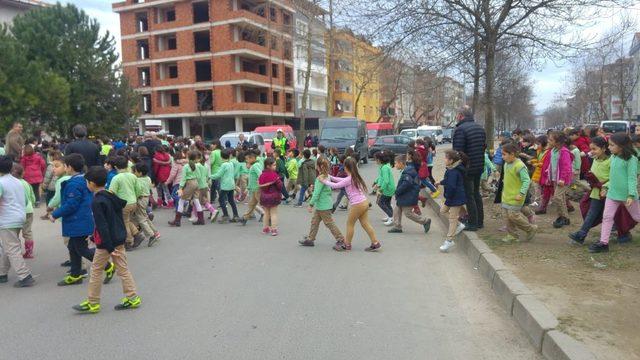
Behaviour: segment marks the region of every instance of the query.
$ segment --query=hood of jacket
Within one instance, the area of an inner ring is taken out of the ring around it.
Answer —
[[[445,167],[449,170],[455,170],[453,169],[460,171],[464,174],[466,170],[466,169],[463,163],[459,160],[448,166]]]
[[[95,197],[111,203],[114,209],[122,209],[126,206],[127,202],[123,200],[113,193],[112,193],[108,191],[104,190],[95,194]]]
[[[466,116],[456,124],[456,128],[457,127],[464,123],[471,122],[475,122],[475,118],[474,120],[473,116]]]
[[[417,177],[418,175],[418,173],[415,167],[415,166],[408,164],[407,165],[403,170],[402,173],[404,175],[409,175],[413,177]]]

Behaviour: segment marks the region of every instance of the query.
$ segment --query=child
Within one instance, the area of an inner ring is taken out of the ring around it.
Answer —
[[[260,188],[258,182],[263,170],[263,166],[257,159],[259,151],[249,151],[245,156],[245,160],[246,164],[249,168],[248,181],[248,192],[249,202],[247,211],[240,220],[241,225],[246,225],[248,219],[250,219],[253,215],[254,210],[261,214],[261,220],[264,213],[263,209],[259,206],[260,200]]]
[[[11,175],[13,164],[12,158],[8,156],[0,156],[0,246],[2,250],[0,253],[0,284],[8,282],[8,272],[10,267],[13,267],[19,280],[13,285],[17,288],[34,286],[35,282],[32,276],[30,268],[27,265],[22,255],[22,248],[20,240],[18,236],[20,230],[24,225],[26,217],[26,197],[24,188],[20,181]]]
[[[53,171],[54,175],[57,179],[55,183],[55,191],[54,195],[47,205],[47,212],[44,216],[44,220],[49,220],[49,214],[59,206],[61,201],[61,184],[72,177],[66,174],[62,155],[60,152],[59,157],[52,158],[53,162]],[[65,267],[69,267],[71,264],[70,260],[67,260],[59,265]],[[63,241],[65,248],[68,246],[68,237],[63,236]]]
[[[636,222],[640,222],[640,204],[638,201],[637,182],[638,170],[638,161],[635,150],[628,135],[624,133],[614,133],[609,139],[609,148],[612,155],[610,165],[610,169],[609,182],[603,185],[600,196],[606,197],[604,209],[602,225],[599,242],[592,244],[589,248],[589,252],[593,253],[608,252],[609,237],[614,224],[614,216],[619,206],[625,206],[631,216]]]
[[[238,202],[242,202],[246,200],[247,196],[247,183],[249,171],[248,167],[246,165],[246,157],[245,159],[246,152],[243,151],[238,153],[234,166],[236,182],[236,199]]]
[[[137,226],[133,219],[134,214],[137,209],[138,194],[136,192],[138,180],[136,176],[129,171],[127,159],[122,156],[118,156],[113,159],[113,164],[118,173],[112,180],[110,186],[109,190],[119,197],[128,202],[123,211],[123,217],[125,225],[127,229],[127,240],[125,246],[128,251],[135,249],[145,240],[144,235],[139,231]]]
[[[418,204],[418,197],[420,189],[420,180],[414,166],[407,166],[407,160],[405,155],[398,155],[395,160],[395,168],[402,172],[398,181],[395,192],[396,201],[396,205],[393,210],[393,228],[388,231],[390,233],[402,233],[402,217],[403,215],[413,221],[422,225],[425,233],[428,233],[431,223],[431,219],[418,215],[413,212],[413,208]]]
[[[531,178],[534,188],[534,192],[532,205],[537,206],[541,205],[542,197],[542,189],[540,185],[541,171],[544,158],[548,154],[548,150],[547,135],[542,135],[536,138],[534,146],[536,149],[536,157],[530,161],[534,169]],[[546,204],[545,207],[546,210]]]
[[[104,166],[107,171],[107,178],[105,186],[108,190],[109,189],[111,181],[117,174],[118,173],[116,169],[114,168],[113,163],[114,157],[108,157],[105,162]]]
[[[214,223],[218,216],[219,210],[213,207],[212,202],[208,201],[211,194],[209,188],[209,169],[205,165],[205,157],[201,151],[197,151],[198,156],[196,163],[196,179],[198,186],[197,198],[199,203],[203,207],[200,216],[194,206],[195,214],[197,218],[195,225],[204,225],[204,209],[210,210],[210,221]]]
[[[596,137],[591,140],[590,149],[594,161],[591,166],[590,172],[585,175],[592,188],[589,198],[589,209],[583,221],[581,228],[576,232],[568,234],[574,244],[582,245],[590,229],[599,223],[605,206],[605,199],[600,196],[603,185],[609,181],[611,160],[607,140],[601,137]]]
[[[157,184],[158,200],[158,206],[164,206],[168,208],[173,208],[173,201],[170,195],[170,192],[166,182],[171,172],[171,157],[168,153],[167,147],[163,146],[158,146],[153,157],[153,172],[155,176],[155,183]]]
[[[218,170],[222,164],[221,151],[221,145],[219,140],[214,140],[211,145],[212,149],[209,159],[210,167],[210,174],[215,174]],[[217,198],[220,190],[220,183],[218,180],[214,180],[211,185],[210,196],[210,201],[212,205]],[[212,222],[214,220],[212,216]]]
[[[359,221],[361,226],[367,233],[371,242],[370,246],[365,249],[365,251],[376,251],[381,248],[381,242],[377,240],[375,233],[368,220],[369,203],[366,197],[367,191],[366,185],[359,173],[356,160],[350,157],[345,160],[344,164],[347,177],[343,178],[330,177],[320,181],[333,189],[340,189],[345,188],[350,205],[347,220],[347,234],[344,242],[339,242],[332,248],[337,251],[348,251],[352,249],[352,241],[354,233],[355,222]]]
[[[43,181],[46,168],[46,162],[39,154],[35,152],[32,145],[27,144],[24,148],[23,156],[20,159],[20,163],[24,170],[24,180],[32,186],[35,197],[35,201],[34,206],[38,208],[40,200],[40,186]]]
[[[55,194],[55,186],[57,178],[54,173],[53,168],[53,163],[54,159],[61,159],[62,155],[59,151],[55,150],[50,150],[47,156],[48,162],[43,182],[41,186],[43,191],[45,192],[45,205],[49,203]],[[43,219],[46,220],[46,217]]]
[[[335,223],[331,215],[332,203],[331,188],[321,182],[327,179],[330,169],[330,164],[327,159],[322,158],[317,161],[316,166],[319,176],[315,179],[313,194],[309,203],[309,213],[313,212],[309,233],[304,239],[298,242],[303,246],[314,246],[314,245],[321,220],[332,234],[338,243],[344,243],[344,237]]]
[[[553,201],[557,208],[558,217],[553,224],[554,228],[562,228],[563,226],[570,225],[568,214],[566,195],[573,177],[572,164],[572,155],[565,145],[567,140],[565,134],[558,131],[550,132],[548,139],[549,146],[551,150],[549,154],[543,162],[541,178],[541,186],[553,186]]]
[[[481,183],[480,188],[483,197],[487,197],[491,194],[492,190],[489,184],[489,178],[492,174],[496,172],[496,168],[492,161],[490,160],[488,151],[485,148],[484,159],[484,170],[481,176]]]
[[[167,186],[170,186],[171,190],[171,194],[173,201],[175,210],[177,209],[179,198],[177,195],[177,193],[182,176],[182,170],[186,162],[182,151],[177,151],[174,156],[174,160],[171,167],[171,171],[169,176],[165,182]]]
[[[316,176],[315,167],[315,163],[313,159],[311,159],[311,153],[307,148],[303,152],[304,161],[303,161],[298,174],[297,184],[300,186],[300,190],[297,205],[294,206],[301,209],[302,204],[305,199],[305,195],[308,188],[314,183]]]
[[[82,284],[83,276],[81,269],[83,257],[92,262],[95,249],[89,249],[87,239],[94,231],[94,221],[91,210],[92,195],[88,188],[82,172],[85,166],[84,158],[79,154],[69,154],[63,158],[66,174],[71,177],[63,183],[61,189],[61,205],[48,216],[53,223],[57,218],[62,218],[62,235],[69,238],[68,245],[71,267],[69,274],[62,279],[57,286],[64,286]],[[104,267],[105,275],[104,284],[108,283],[112,279],[115,269],[113,263],[107,262]]]
[[[445,152],[445,159],[446,171],[443,179],[439,184],[445,187],[444,194],[445,201],[441,209],[441,214],[448,214],[449,222],[449,226],[446,238],[440,248],[440,252],[448,252],[451,248],[455,246],[454,237],[464,230],[465,225],[459,221],[459,217],[464,210],[466,199],[464,188],[464,180],[466,164],[467,160],[465,155],[455,150],[449,150]]]
[[[341,188],[339,192],[333,205],[332,210],[332,214],[338,209],[347,211],[347,205],[341,205],[342,200],[346,197],[346,192],[345,188]],[[335,177],[340,178],[345,178],[348,176],[345,171],[344,163],[347,158],[347,154],[344,155],[340,155],[339,158],[338,170]]]
[[[283,198],[285,202],[285,204],[289,204],[289,195],[284,185],[287,177],[288,177],[288,173],[285,160],[283,155],[280,149],[274,149],[274,156],[276,163],[276,171],[278,174],[283,185],[282,190],[281,188]]]
[[[220,183],[220,207],[223,213],[223,217],[218,222],[222,224],[230,222],[235,223],[239,221],[237,208],[234,197],[235,185],[235,172],[233,164],[230,162],[230,158],[233,151],[232,149],[226,149],[221,152],[221,157],[223,161],[217,172],[211,175],[211,179]],[[229,219],[229,214],[226,205],[228,201],[230,205],[233,213],[233,218]]]
[[[264,208],[265,214],[263,233],[266,234],[271,234],[271,236],[278,236],[277,223],[277,208],[281,201],[281,189],[283,185],[279,175],[276,173],[276,163],[274,158],[267,158],[264,162],[264,170],[260,176],[258,181],[260,188],[260,205]]]
[[[173,227],[181,227],[181,218],[184,212],[187,210],[189,202],[192,201],[193,205],[197,212],[198,216],[203,218],[192,224],[197,225],[204,225],[204,219],[202,207],[197,197],[198,193],[198,184],[196,172],[198,160],[200,156],[200,151],[190,151],[188,154],[188,164],[183,167],[182,172],[182,177],[179,183],[179,188],[177,193],[180,198],[177,209],[175,213],[175,218],[173,221],[169,221],[168,224]]]
[[[122,213],[123,209],[126,205],[125,201],[105,189],[107,170],[99,166],[94,166],[87,171],[85,178],[89,190],[95,194],[91,204],[91,210],[95,224],[92,241],[97,245],[93,258],[88,290],[88,298],[81,303],[72,307],[76,311],[84,313],[96,313],[100,311],[100,299],[102,283],[100,277],[101,269],[108,264],[110,257],[118,275],[121,279],[125,296],[119,304],[115,306],[115,310],[121,310],[137,308],[141,305],[141,299],[137,294],[136,287],[133,277],[128,268],[125,248],[123,246],[127,235]]]
[[[25,209],[26,213],[26,220],[21,230],[24,241],[24,247],[25,251],[23,255],[25,259],[33,259],[33,251],[34,245],[32,228],[35,197],[32,186],[23,179],[24,170],[21,164],[15,163],[12,169],[12,175],[16,178],[20,180],[24,188],[26,197],[26,205]]]
[[[138,223],[143,233],[148,237],[148,247],[150,247],[157,242],[160,237],[160,234],[151,221],[147,213],[147,208],[149,205],[149,201],[152,185],[151,180],[148,175],[149,170],[146,164],[139,162],[134,167],[134,174],[137,178],[137,186],[136,191],[137,197],[137,208],[133,215],[134,222]]]
[[[387,216],[382,220],[387,227],[393,224],[393,209],[391,205],[391,200],[395,193],[396,188],[391,168],[389,164],[391,154],[381,151],[374,155],[379,167],[377,180],[376,178],[374,188],[376,190],[378,195],[377,204]]]
[[[298,173],[298,163],[297,159],[299,155],[299,151],[297,149],[289,150],[288,159],[286,165],[287,172],[289,176],[287,184],[287,191],[290,195],[291,198],[295,200],[296,196],[297,185]]]
[[[537,225],[532,225],[522,213],[522,209],[528,192],[530,181],[527,167],[518,157],[520,152],[516,144],[507,144],[502,147],[502,152],[504,163],[504,181],[502,199],[502,206],[505,218],[507,222],[507,236],[501,240],[508,243],[518,240],[517,227],[526,232],[526,241],[532,240],[538,230]]]

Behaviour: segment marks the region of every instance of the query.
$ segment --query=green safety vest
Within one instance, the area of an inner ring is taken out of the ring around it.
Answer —
[[[273,142],[276,149],[280,148],[283,156],[284,155],[286,154],[286,141],[287,141],[286,137],[282,137],[281,139],[276,137],[276,138],[273,139]]]

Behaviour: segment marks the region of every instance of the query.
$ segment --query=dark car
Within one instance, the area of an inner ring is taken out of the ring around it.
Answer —
[[[369,150],[369,156],[373,157],[377,152],[385,150],[391,151],[396,154],[407,154],[408,144],[412,139],[409,137],[401,135],[389,135],[387,136],[382,136],[376,139],[376,141],[373,145]]]
[[[453,133],[454,129],[452,128],[446,128],[444,129],[443,130],[443,142],[452,143]]]

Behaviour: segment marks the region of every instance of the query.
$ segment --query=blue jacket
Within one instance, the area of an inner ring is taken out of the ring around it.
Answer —
[[[396,202],[399,207],[412,207],[418,204],[418,199],[420,188],[420,181],[418,174],[414,166],[408,164],[402,172],[398,181],[395,194]]]
[[[445,187],[444,193],[445,205],[450,207],[455,206],[460,206],[466,204],[466,198],[464,188],[464,179],[466,170],[463,164],[460,164],[453,168],[446,170],[444,177],[440,184]]]
[[[497,165],[503,165],[504,161],[503,162],[502,149],[501,144],[496,151],[493,158],[493,163]]]
[[[107,178],[105,186],[105,189],[109,189],[110,184],[112,180],[117,174],[117,170],[113,169],[107,173]]]
[[[62,235],[69,237],[76,237],[93,235],[94,230],[94,221],[92,211],[92,206],[93,196],[88,188],[85,180],[83,174],[77,174],[61,184],[61,205],[51,214],[55,218],[62,218]]]

